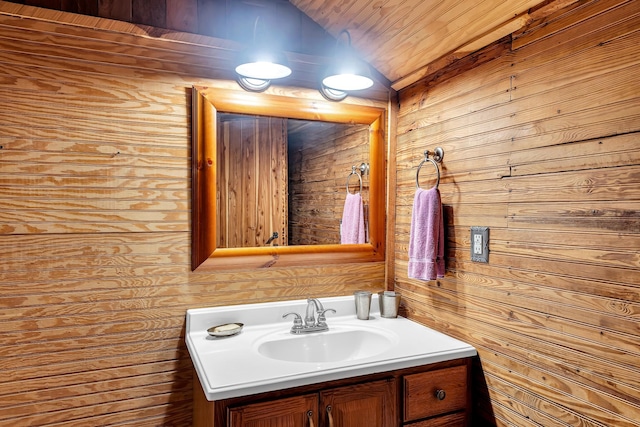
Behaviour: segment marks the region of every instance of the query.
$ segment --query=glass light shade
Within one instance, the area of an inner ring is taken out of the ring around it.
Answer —
[[[325,73],[322,79],[322,84],[328,88],[340,91],[351,91],[367,89],[372,86],[374,82],[371,76],[368,66],[356,57],[349,47],[337,48],[335,55]]]
[[[283,78],[289,76],[292,72],[288,65],[288,62],[283,53],[275,53],[271,52],[266,48],[255,48],[247,51],[243,54],[241,59],[235,70],[237,74],[244,77],[256,79],[269,80]]]
[[[343,74],[339,74],[329,75],[324,78],[322,82],[328,88],[340,91],[347,91],[367,89],[373,85],[373,80],[366,76],[347,73]]]
[[[289,76],[291,73],[291,69],[284,65],[280,64],[262,61],[257,61],[255,62],[250,62],[241,64],[236,67],[235,71],[242,76],[249,78],[268,80],[282,78]]]

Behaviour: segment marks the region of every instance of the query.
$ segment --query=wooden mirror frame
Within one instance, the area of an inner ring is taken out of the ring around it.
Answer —
[[[371,262],[384,260],[385,222],[385,109],[376,107],[324,101],[260,93],[243,92],[224,89],[193,86],[192,94],[192,270],[220,270],[262,268],[288,266],[305,266],[325,264]],[[353,124],[365,124],[369,126],[370,167],[369,212],[369,243],[363,244],[302,245],[296,246],[270,246],[250,248],[216,248],[216,160],[217,111],[228,113],[245,114]]]

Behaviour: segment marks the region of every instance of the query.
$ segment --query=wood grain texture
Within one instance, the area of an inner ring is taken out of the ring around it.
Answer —
[[[287,245],[288,241],[287,210],[286,197],[288,185],[287,179],[286,140],[286,119],[279,118],[236,115],[230,115],[218,120],[217,129],[219,133],[217,139],[217,180],[216,247],[232,248],[264,246],[274,231],[278,233],[276,244]]]
[[[592,2],[564,2],[566,6],[516,36],[512,52],[441,82],[421,82],[399,93],[400,109],[398,114],[395,270],[395,288],[403,295],[408,316],[473,344],[480,355],[474,370],[475,425],[517,426],[584,425],[638,426],[640,422],[640,371],[636,362],[639,356],[640,264],[640,158],[636,155],[640,148],[640,82],[637,77],[640,18],[637,2],[611,0]],[[447,226],[447,275],[441,280],[423,282],[407,278],[408,240],[415,171],[423,150],[439,144],[446,150],[440,184]],[[469,227],[490,226],[489,264],[471,262]]]
[[[312,18],[336,38],[344,28],[350,31],[353,45],[362,57],[389,79],[396,90],[402,89],[431,73],[435,64],[447,57],[451,60],[460,59],[454,54],[460,50],[469,53],[488,45],[526,24],[529,20],[526,11],[539,4],[540,0],[470,2],[457,0],[439,1],[412,1],[384,0],[373,2],[365,0],[342,1],[292,0],[293,4]],[[538,13],[551,13],[549,6]]]
[[[368,173],[362,176],[362,190],[359,186],[360,181],[356,175],[351,175],[351,168],[369,160],[369,126],[359,125],[337,125],[319,126],[290,135],[289,158],[289,196],[291,203],[289,207],[290,244],[332,244],[340,241],[340,225],[343,213],[347,179],[349,183],[349,191],[353,193],[360,192],[365,206],[368,211],[369,193]],[[366,220],[365,229],[369,225]]]
[[[637,1],[581,1],[536,22],[514,41],[514,51],[437,84],[418,84],[400,96],[395,151],[388,159],[396,158],[389,227],[394,233],[392,281],[403,295],[407,316],[474,344],[481,356],[474,368],[474,402],[479,424],[506,426],[638,426],[640,379],[638,365],[639,268],[638,111],[637,46],[640,41]],[[384,263],[237,271],[233,273],[189,273],[189,224],[183,215],[189,208],[189,88],[194,84],[238,88],[234,82],[215,80],[224,76],[225,49],[211,49],[193,37],[157,31],[158,37],[149,37],[149,28],[84,16],[55,13],[0,1],[0,107],[0,206],[12,225],[0,231],[0,309],[3,351],[0,357],[0,426],[53,425],[76,426],[117,424],[141,426],[190,425],[192,404],[191,365],[183,340],[184,310],[195,307],[343,294],[362,288],[374,291],[384,288]],[[426,283],[406,279],[408,235],[415,169],[424,149],[440,143],[446,150],[441,187],[448,227],[446,278]],[[470,262],[468,228],[473,225],[491,225],[490,264]],[[316,92],[278,87],[269,90],[314,99]],[[374,17],[362,4],[358,17]],[[18,12],[36,15],[36,19],[14,17]],[[314,69],[297,61],[299,69]]]
[[[462,410],[466,407],[468,386],[466,365],[435,372],[409,375],[404,377],[404,407],[402,419],[405,423],[442,414]],[[443,391],[444,395],[442,399],[437,398],[438,391]]]
[[[86,15],[63,13],[5,2],[4,10],[15,17],[25,15],[38,17],[39,22],[11,23],[11,27],[28,26],[27,31],[36,28],[72,36],[81,46],[94,47],[99,38],[111,37],[98,31],[121,31],[141,35],[140,39],[127,47],[144,56],[148,48],[165,50],[164,55],[151,54],[157,67],[162,64],[171,66],[170,54],[165,49],[171,50],[173,45],[161,42],[168,39],[183,42],[177,52],[176,73],[193,74],[202,78],[235,79],[234,69],[238,52],[252,43],[256,18],[260,17],[262,24],[258,26],[256,38],[261,39],[267,38],[285,52],[293,71],[292,75],[278,82],[291,87],[303,87],[316,89],[335,46],[335,40],[315,22],[286,0],[203,0],[174,1],[130,0],[71,0],[57,1],[35,0],[27,4]],[[361,92],[358,96],[387,101],[389,90],[389,80],[374,70],[374,86]],[[179,59],[188,53],[204,49],[209,50],[194,61]],[[111,61],[125,61],[131,67],[133,56],[114,56]],[[72,26],[52,28],[51,21],[64,22]],[[82,57],[90,54],[72,49],[68,54]],[[187,71],[183,67],[196,66],[200,71]],[[61,46],[70,41],[57,38],[57,44]],[[214,66],[213,70],[205,71],[202,66]],[[83,27],[81,36],[73,27]],[[97,48],[102,52],[110,48]],[[126,42],[120,48],[125,49]]]
[[[258,26],[258,38],[272,37],[272,43],[279,44],[287,51],[313,55],[330,56],[342,30],[348,30],[357,54],[373,65],[375,78],[382,86],[403,89],[429,75],[437,74],[438,70],[516,31],[515,36],[525,43],[529,42],[531,32],[545,26],[553,26],[565,6],[580,9],[586,2],[574,0],[496,0],[473,3],[459,0],[381,0],[374,2],[366,0],[200,0],[168,0],[160,2],[145,0],[29,0],[26,4],[117,19],[146,26],[149,34],[159,34],[158,27],[200,34],[234,41],[246,45],[252,42],[255,18],[259,17],[267,31]]]
[[[183,31],[187,32],[195,28],[198,28],[198,15],[199,9],[197,0],[166,0],[166,25],[159,25],[157,26],[179,31]],[[218,13],[218,15],[223,16],[223,13]]]
[[[375,292],[384,288],[384,262],[306,266],[258,271],[245,267],[225,273],[190,273],[191,160],[190,156],[191,88],[195,83],[241,91],[234,81],[222,80],[225,54],[206,56],[218,50],[209,39],[157,32],[158,37],[149,36],[144,27],[0,2],[0,273],[0,426],[85,426],[90,425],[191,426],[193,400],[192,365],[184,343],[184,316],[187,308],[348,294],[359,288]],[[268,91],[308,99],[323,100],[317,90],[274,86]],[[385,108],[387,103],[353,98],[352,103]],[[16,11],[29,12],[38,17],[15,17]]]

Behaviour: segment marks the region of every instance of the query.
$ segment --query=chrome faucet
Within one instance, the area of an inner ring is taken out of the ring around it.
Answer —
[[[315,313],[318,313],[324,310],[322,303],[318,299],[314,298],[307,298],[307,304],[305,320],[305,326],[309,327],[316,325]]]
[[[290,315],[295,315],[294,322],[290,332],[293,334],[298,334],[327,331],[329,329],[326,320],[325,314],[328,310],[336,314],[336,310],[329,308],[330,309],[325,309],[320,301],[315,298],[308,298],[305,317],[303,322],[301,317],[298,313],[292,312],[284,314],[283,319]]]

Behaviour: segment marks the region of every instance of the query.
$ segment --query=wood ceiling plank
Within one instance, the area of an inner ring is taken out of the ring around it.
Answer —
[[[406,75],[419,68],[425,63],[429,63],[439,58],[452,49],[457,49],[477,37],[492,30],[497,22],[504,22],[504,17],[520,13],[525,11],[538,0],[522,0],[520,1],[513,1],[496,8],[489,4],[479,3],[472,9],[463,14],[458,14],[454,19],[449,17],[457,12],[455,10],[443,17],[448,23],[442,25],[428,36],[417,43],[407,43],[402,47],[397,47],[394,54],[388,55],[385,60],[389,63],[402,64],[395,73],[401,76]]]
[[[352,13],[349,18],[349,28],[353,28],[354,33],[360,34],[355,38],[361,38],[370,28],[372,18],[375,23],[380,19],[380,16],[391,13],[403,4],[401,0],[382,0],[374,3],[362,2],[363,6],[358,10],[352,8]]]
[[[455,4],[445,1],[438,3],[435,8],[431,9],[422,15],[415,14],[415,19],[405,24],[401,31],[394,34],[385,33],[380,36],[381,40],[372,45],[377,47],[373,50],[369,49],[365,58],[380,69],[380,71],[393,81],[399,77],[406,74],[406,66],[404,62],[412,52],[419,50],[428,43],[435,32],[442,28],[446,30],[448,21],[454,17],[464,15],[470,7],[469,3],[459,2]],[[360,46],[360,41],[356,40],[355,46]],[[445,53],[438,54],[434,59]],[[430,31],[425,31],[426,27]],[[379,60],[384,57],[384,61]]]
[[[382,8],[378,9],[372,14],[360,26],[360,33],[355,35],[354,39],[356,47],[360,47],[360,50],[367,53],[369,62],[375,59],[378,46],[389,40],[401,38],[398,34],[405,30],[411,23],[418,22],[422,22],[426,27],[429,23],[428,18],[435,7],[444,2],[444,0],[432,0],[421,2],[418,6],[402,0],[391,0]],[[376,49],[369,47],[374,45]],[[381,47],[380,52],[384,51]]]
[[[351,16],[348,12],[354,4],[364,0],[358,0],[354,2],[349,0],[328,0],[318,1],[316,0],[303,5],[298,1],[291,2],[325,29],[330,28],[332,23],[341,22],[344,16]]]
[[[343,29],[348,29],[353,38],[355,33],[359,33],[363,31],[362,23],[362,18],[358,19],[358,17],[364,15],[368,16],[377,6],[378,3],[372,4],[367,1],[359,0],[354,2],[348,10],[343,10],[340,14],[336,14],[328,24],[323,28],[336,37]]]
[[[439,64],[447,65],[500,39],[521,29],[535,19],[539,19],[575,3],[579,0],[500,0],[477,2],[458,0],[380,0],[376,2],[361,0],[292,0],[293,4],[335,36],[343,29],[349,29],[352,37],[352,44],[360,56],[392,82],[394,90],[401,89],[434,72]]]
[[[369,20],[363,24],[363,28],[367,29],[362,41],[358,40],[357,42],[363,45],[372,44],[382,49],[381,41],[390,40],[394,38],[398,39],[408,37],[413,33],[411,29],[420,23],[425,27],[437,17],[438,11],[451,6],[458,0],[431,0],[419,2],[410,2],[399,0],[391,0],[386,8],[371,16]]]

